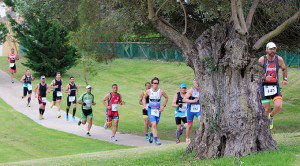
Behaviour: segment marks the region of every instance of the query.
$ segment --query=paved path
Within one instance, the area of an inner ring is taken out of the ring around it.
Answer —
[[[6,73],[0,70],[0,96],[5,102],[13,107],[17,111],[25,115],[37,123],[45,127],[73,134],[84,137],[89,137],[85,135],[86,133],[86,129],[87,125],[78,126],[77,122],[80,118],[76,118],[76,122],[72,122],[71,117],[69,121],[65,121],[65,113],[62,113],[62,117],[59,119],[56,117],[57,109],[55,106],[50,110],[50,103],[48,100],[46,107],[44,116],[45,120],[39,120],[39,107],[37,99],[32,95],[31,107],[26,106],[27,102],[27,98],[21,99],[23,92],[23,87],[21,83],[15,80],[14,84],[11,83],[10,76]],[[119,144],[131,146],[155,146],[153,143],[151,144],[145,140],[144,136],[139,136],[127,134],[123,134],[117,133],[116,136],[118,140],[115,144]],[[106,141],[110,141],[112,130],[106,130],[102,127],[97,126],[93,125],[91,129],[91,138]],[[174,141],[158,140],[163,144],[174,144]],[[77,115],[82,111],[79,108]],[[33,85],[33,89],[34,87],[37,85]],[[51,93],[47,95],[52,95]]]

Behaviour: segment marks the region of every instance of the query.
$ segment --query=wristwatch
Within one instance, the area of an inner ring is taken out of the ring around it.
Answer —
[[[287,81],[287,78],[282,79],[286,81]]]
[[[166,105],[162,105],[165,107],[166,107]]]

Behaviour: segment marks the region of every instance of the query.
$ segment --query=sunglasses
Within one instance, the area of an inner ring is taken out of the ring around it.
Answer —
[[[155,84],[160,84],[158,83],[152,83]]]

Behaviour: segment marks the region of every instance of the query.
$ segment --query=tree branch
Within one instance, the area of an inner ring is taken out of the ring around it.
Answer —
[[[237,10],[236,5],[236,0],[231,0],[231,6],[232,14],[232,18],[234,22],[235,31],[236,29],[239,33],[241,31],[241,27],[237,16],[237,13],[236,8]]]
[[[164,2],[157,11],[156,13],[156,17],[157,17],[160,11],[165,5],[169,0],[165,0]]]
[[[252,19],[256,9],[259,2],[259,0],[254,0],[251,7],[247,17],[246,24],[248,30],[249,30],[252,22]]]
[[[155,14],[153,6],[153,1],[149,0],[148,1],[148,9],[149,15],[148,16],[149,20],[151,20],[155,17],[154,13]]]
[[[267,41],[275,37],[281,33],[288,28],[288,26],[296,22],[300,17],[300,9],[298,12],[284,22],[274,30],[263,36],[256,42],[252,48],[255,50],[257,50]]]
[[[248,31],[246,26],[245,17],[244,17],[242,5],[241,0],[237,0],[237,9],[238,15],[241,25],[241,33],[239,34],[245,35]]]
[[[184,12],[185,20],[185,28],[183,34],[182,32],[183,35],[186,34],[187,28],[187,15],[186,10],[181,0],[179,0]]]

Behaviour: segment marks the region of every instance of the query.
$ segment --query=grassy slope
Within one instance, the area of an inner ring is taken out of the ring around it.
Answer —
[[[130,148],[128,146],[116,145],[106,142],[93,139],[85,138],[43,127],[37,124],[22,114],[14,110],[8,105],[0,98],[0,114],[1,112],[0,121],[2,122],[0,126],[0,163],[7,162],[41,158],[75,154],[82,153],[96,152],[103,151],[119,149]]]
[[[105,119],[105,109],[101,101],[102,97],[106,94],[111,91],[111,85],[116,82],[119,86],[119,91],[122,95],[124,100],[126,101],[126,105],[120,107],[120,118],[119,131],[141,135],[143,135],[143,122],[141,110],[142,107],[138,104],[139,96],[142,90],[144,90],[144,83],[156,76],[160,78],[160,87],[166,91],[169,97],[169,101],[166,110],[163,112],[158,129],[159,133],[159,138],[175,140],[175,131],[174,110],[171,106],[171,102],[174,94],[178,91],[178,88],[181,83],[186,83],[188,87],[191,87],[194,76],[193,70],[185,65],[184,63],[168,63],[137,60],[118,59],[107,65],[103,64],[100,64],[94,69],[99,71],[97,75],[88,75],[89,83],[94,87],[92,92],[95,96],[97,104],[94,108],[94,120],[96,125],[103,126]],[[284,103],[282,112],[275,117],[273,133],[288,132],[300,132],[300,120],[299,122],[300,112],[300,104],[299,95],[300,89],[299,85],[300,81],[300,71],[296,69],[288,69],[289,81],[289,85],[282,88]],[[69,76],[71,75],[75,76],[75,80],[80,86],[80,94],[85,90],[85,85],[83,81],[82,66],[78,65],[67,72],[63,77],[64,82],[64,88]],[[0,68],[8,73],[8,64],[2,56],[0,59]],[[18,72],[16,76],[19,80],[25,71],[26,68],[18,62]],[[66,94],[63,98],[63,103],[62,108],[65,109],[66,105]],[[47,82],[50,83],[53,78],[47,78]],[[48,95],[48,100],[51,100],[52,95]],[[35,84],[40,80],[37,80],[33,82]],[[184,140],[185,136],[184,134],[181,140]],[[197,126],[193,125],[195,131]],[[78,117],[80,114],[76,113]]]
[[[219,165],[225,165],[223,166],[232,165],[262,165],[266,166],[283,165],[296,165],[299,160],[300,150],[300,133],[287,133],[282,134],[275,134],[274,137],[279,143],[280,151],[274,151],[238,158],[233,158],[233,157],[209,160],[198,160],[193,157],[193,154],[185,154],[185,149],[187,144],[184,143],[176,145],[176,144],[157,147],[148,147],[129,149],[117,150],[106,152],[100,152],[59,157],[42,159],[29,161],[24,161],[16,163],[10,163],[10,165],[81,165]]]

